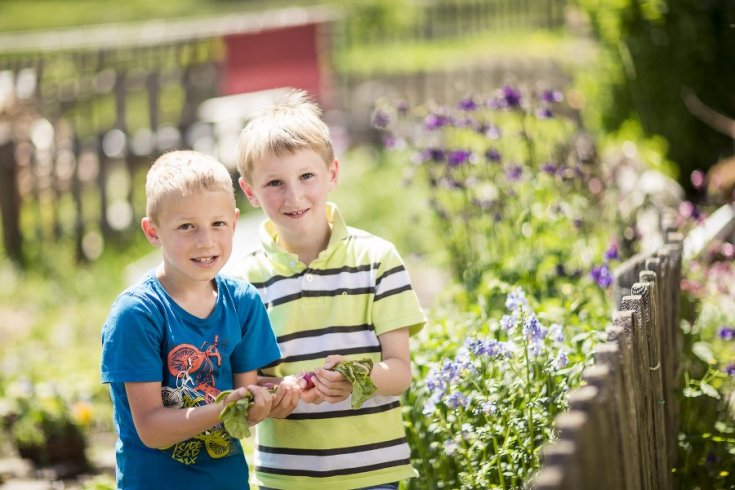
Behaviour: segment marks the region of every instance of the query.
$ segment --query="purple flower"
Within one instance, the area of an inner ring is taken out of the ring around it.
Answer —
[[[487,160],[492,162],[496,162],[496,163],[501,161],[501,156],[499,152],[494,148],[491,148],[486,151],[485,156]]]
[[[469,150],[451,150],[448,154],[448,158],[447,158],[449,166],[459,166],[468,162],[472,154]]]
[[[501,328],[502,328],[506,331],[508,331],[512,330],[515,326],[516,319],[512,315],[508,315],[506,314],[501,318],[500,322]]]
[[[615,260],[619,258],[619,254],[618,247],[616,243],[611,243],[604,255],[604,259],[607,260]]]
[[[563,95],[560,91],[554,90],[544,90],[541,96],[542,100],[547,103],[552,103],[559,102],[563,100]]]
[[[722,339],[728,341],[735,339],[735,328],[734,328],[727,326],[723,326],[719,329],[718,334],[718,336]]]
[[[438,129],[451,123],[451,121],[449,117],[445,115],[431,113],[425,117],[424,122],[424,127],[429,130],[433,130]]]
[[[425,161],[441,162],[445,160],[446,155],[445,151],[440,148],[427,148],[422,151],[422,160]]]
[[[458,108],[465,111],[473,111],[477,109],[478,105],[475,100],[471,97],[466,97],[461,100],[458,104]]]
[[[523,333],[525,337],[534,342],[540,341],[545,337],[547,333],[547,329],[539,322],[536,316],[533,313],[526,321],[523,328]]]
[[[541,168],[542,171],[548,174],[552,175],[556,173],[558,169],[557,165],[551,162],[545,162]]]
[[[730,363],[724,370],[727,375],[733,377],[735,377],[735,363]]]
[[[611,286],[614,282],[614,278],[607,264],[604,264],[600,266],[595,266],[592,270],[590,274],[592,278],[599,286],[603,288],[607,288]]]
[[[508,311],[513,312],[524,306],[528,306],[528,302],[523,291],[520,287],[516,287],[511,290],[508,294],[506,298],[505,306]]]
[[[371,123],[374,128],[384,129],[388,127],[391,121],[390,115],[386,112],[380,109],[378,109],[373,112]]]
[[[461,406],[466,408],[468,401],[464,394],[460,392],[455,392],[447,396],[445,400],[445,404],[452,409],[456,409]]]
[[[568,363],[568,358],[567,354],[563,351],[560,351],[556,358],[553,360],[551,364],[553,368],[558,370],[559,369],[566,367]]]
[[[503,97],[506,107],[514,108],[520,106],[521,101],[522,97],[520,91],[511,87],[507,85],[502,88]]]
[[[553,323],[549,329],[549,336],[555,341],[560,342],[564,342],[564,334],[562,325],[557,323]]]
[[[521,179],[523,172],[523,168],[519,165],[510,165],[506,170],[506,177],[511,181],[518,181]]]
[[[550,108],[546,107],[541,107],[536,110],[536,116],[540,119],[549,119],[553,118],[553,113]]]

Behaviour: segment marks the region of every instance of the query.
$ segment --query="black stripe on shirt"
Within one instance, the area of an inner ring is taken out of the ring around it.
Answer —
[[[293,476],[318,477],[325,478],[335,476],[347,475],[367,472],[387,468],[411,464],[409,459],[402,459],[375,464],[357,467],[345,468],[335,470],[323,471],[305,470],[289,469],[271,468],[260,466],[255,467],[256,471],[273,474]]]
[[[333,290],[314,290],[302,291],[293,294],[287,295],[268,301],[266,306],[275,306],[307,297],[329,297],[338,296],[344,294],[353,295],[370,294],[375,292],[375,288],[371,287],[366,287],[364,288],[341,288]]]
[[[399,265],[397,266],[392,268],[384,272],[381,276],[377,278],[375,287],[377,288],[383,279],[389,276],[406,270],[404,266],[403,265]]]
[[[380,268],[380,262],[353,267],[345,266],[337,268],[317,269],[306,268],[305,270],[290,276],[276,275],[263,282],[251,282],[252,285],[257,288],[269,287],[282,280],[286,280],[298,278],[308,274],[324,276],[335,275],[346,272],[353,273],[357,273]]]
[[[381,352],[380,344],[375,346],[365,346],[347,349],[324,351],[311,353],[300,355],[289,356],[281,359],[280,363],[290,363],[316,359],[321,359],[325,358],[329,355],[342,355],[359,354],[377,352]]]
[[[363,408],[356,410],[351,409],[345,410],[326,412],[300,413],[292,413],[285,419],[292,420],[302,420],[325,419],[354,416],[359,416],[385,412],[400,407],[400,403],[397,399],[396,401],[376,407]]]
[[[413,289],[409,283],[404,286],[390,290],[388,290],[380,294],[376,294],[374,297],[374,301],[378,301],[387,297],[406,291]]]
[[[280,336],[277,338],[278,344],[297,339],[313,337],[318,337],[334,333],[345,333],[363,331],[374,331],[374,326],[371,324],[361,324],[363,325],[343,326],[334,326],[330,327],[298,332]]]
[[[284,448],[258,445],[257,450],[261,452],[276,454],[283,454],[303,456],[328,456],[355,453],[397,446],[408,442],[405,436],[391,440],[355,446],[330,449],[314,449]]]

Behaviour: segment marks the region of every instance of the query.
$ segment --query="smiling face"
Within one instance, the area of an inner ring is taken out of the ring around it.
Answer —
[[[234,205],[231,193],[219,190],[210,191],[204,190],[185,195],[170,195],[161,207],[155,222],[147,217],[142,220],[141,225],[149,243],[162,248],[165,280],[181,288],[185,288],[200,284],[208,284],[225,264],[231,255],[233,236],[239,212]]]
[[[287,250],[296,251],[299,243],[319,241],[329,236],[329,225],[325,210],[329,192],[336,186],[338,172],[338,164],[337,159],[327,164],[319,154],[310,149],[304,149],[282,155],[271,154],[254,163],[249,183],[240,178],[240,185],[252,205],[256,207],[262,206],[266,215],[274,224],[278,232],[279,242],[283,244]]]

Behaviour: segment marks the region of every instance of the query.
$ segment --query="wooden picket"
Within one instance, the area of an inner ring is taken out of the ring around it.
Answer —
[[[681,345],[679,322],[679,301],[683,240],[670,226],[664,225],[665,243],[655,252],[636,256],[627,261],[616,271],[614,293],[616,307],[611,324],[607,329],[607,342],[598,347],[594,355],[594,364],[583,372],[584,385],[568,393],[569,409],[554,421],[559,438],[541,449],[542,469],[529,481],[529,487],[537,490],[574,489],[668,489],[674,487],[671,470],[675,465],[679,414],[675,394],[680,376],[678,361]]]

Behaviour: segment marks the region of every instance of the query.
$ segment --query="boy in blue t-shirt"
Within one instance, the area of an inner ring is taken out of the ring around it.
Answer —
[[[218,275],[231,253],[233,236],[238,216],[230,173],[216,159],[191,151],[175,151],[162,155],[149,170],[146,183],[147,215],[140,221],[143,232],[151,244],[162,249],[163,261],[137,284],[120,294],[114,303],[102,333],[102,381],[110,385],[116,431],[117,487],[127,489],[248,489],[248,469],[240,443],[229,436],[217,418],[226,403],[241,399],[251,391],[255,400],[248,413],[248,425],[254,425],[269,415],[274,398],[267,389],[257,386],[257,370],[280,359],[280,352],[258,293],[250,284]],[[235,390],[222,401],[214,403],[218,393],[231,389]]]

